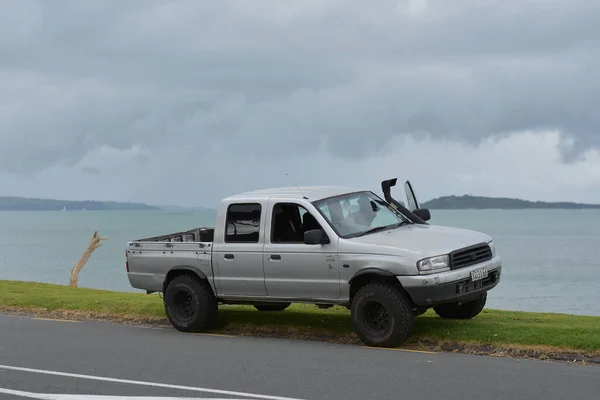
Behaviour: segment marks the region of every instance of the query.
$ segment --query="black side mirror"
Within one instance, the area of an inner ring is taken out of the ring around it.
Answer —
[[[326,244],[330,243],[328,236],[320,229],[313,229],[305,232],[304,235],[304,243],[308,245],[313,245]]]
[[[431,215],[429,209],[419,208],[420,209],[413,210],[413,213],[423,220],[426,221],[430,220],[431,219]]]

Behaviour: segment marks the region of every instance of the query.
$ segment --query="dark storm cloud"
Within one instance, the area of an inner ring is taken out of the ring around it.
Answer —
[[[600,68],[600,4],[593,0],[543,2],[539,1],[382,1],[374,3],[331,0],[224,2],[128,0],[124,1],[94,1],[10,2],[4,8],[0,21],[0,169],[11,172],[34,172],[56,164],[74,165],[92,150],[104,145],[123,150],[138,146],[152,150],[193,146],[200,153],[217,147],[228,154],[248,157],[302,154],[321,144],[337,156],[361,157],[385,150],[388,139],[406,133],[476,143],[483,138],[521,130],[554,128],[576,139],[573,146],[564,150],[571,155],[600,144]]]

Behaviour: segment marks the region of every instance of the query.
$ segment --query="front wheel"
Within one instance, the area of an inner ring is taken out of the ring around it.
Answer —
[[[402,291],[391,285],[376,283],[366,285],[358,291],[352,302],[351,311],[351,319],[353,327],[360,339],[368,346],[381,347],[394,347],[399,345],[411,336],[414,328],[414,319],[413,308],[407,298]]]
[[[461,304],[456,303],[442,304],[433,308],[438,316],[449,319],[471,319],[477,316],[485,307],[487,296],[485,292],[482,296],[472,301]]]
[[[173,327],[182,332],[195,332],[204,330],[210,328],[214,322],[216,318],[218,307],[218,303],[208,282],[194,275],[186,274],[175,277],[169,282],[164,293],[164,304],[166,313],[169,320]]]

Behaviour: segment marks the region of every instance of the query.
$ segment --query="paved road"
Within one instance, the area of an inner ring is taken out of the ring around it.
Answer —
[[[179,398],[278,399],[429,399],[558,399],[592,399],[598,396],[600,367],[572,365],[531,360],[516,360],[453,354],[437,354],[410,352],[311,342],[185,334],[170,329],[146,328],[99,323],[51,321],[12,316],[0,316],[0,399],[36,398],[50,400],[67,400],[75,397],[51,396],[47,394],[73,394],[119,396],[160,396],[164,399]]]

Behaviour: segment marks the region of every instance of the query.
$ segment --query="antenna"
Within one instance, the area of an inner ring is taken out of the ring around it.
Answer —
[[[301,191],[299,187],[291,177],[288,172],[286,174],[290,180],[291,180],[293,184],[298,190],[302,195],[304,199],[308,200],[308,196],[307,198],[302,191]]]

